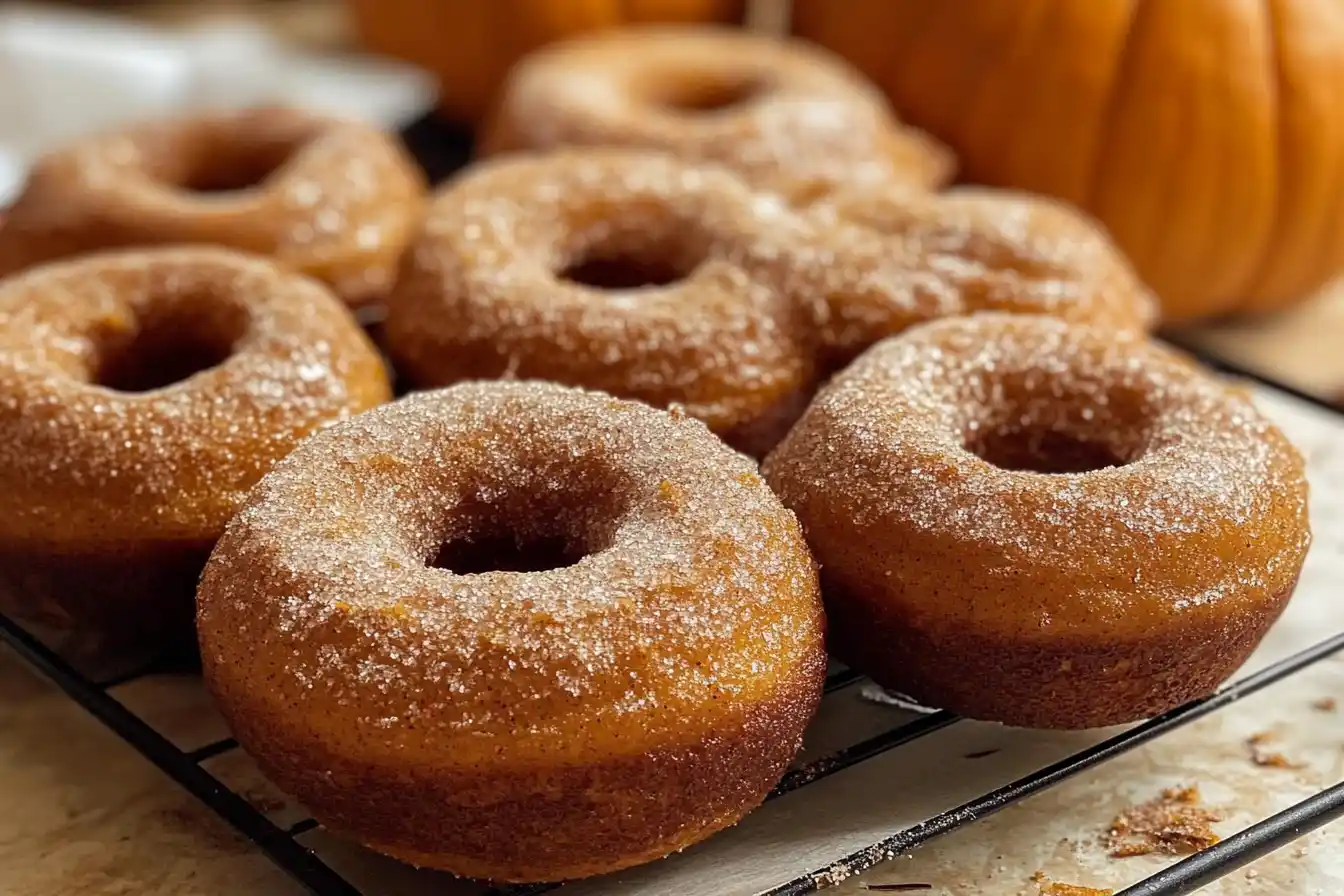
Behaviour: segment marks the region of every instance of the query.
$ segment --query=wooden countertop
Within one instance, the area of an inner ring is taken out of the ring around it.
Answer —
[[[1225,322],[1181,331],[1175,335],[1195,342],[1218,356],[1234,360],[1240,365],[1325,399],[1344,403],[1344,280],[1328,287],[1292,311],[1263,319]]]
[[[0,815],[0,894],[7,896],[225,896],[296,896],[301,892],[269,860],[182,789],[4,647],[0,648]]]

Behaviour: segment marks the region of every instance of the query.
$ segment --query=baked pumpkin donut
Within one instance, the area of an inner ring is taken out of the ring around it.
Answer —
[[[950,152],[924,133],[899,125],[879,91],[836,56],[808,45],[752,35],[737,29],[664,25],[612,30],[555,43],[530,55],[514,68],[482,143],[482,151],[542,150],[571,145],[609,145],[665,151],[692,162],[725,164],[754,185],[796,198],[813,197],[842,182],[881,183],[891,181],[932,189],[949,181],[954,166]]]
[[[788,763],[819,700],[824,670],[823,617],[813,564],[798,526],[745,458],[718,442],[698,421],[598,394],[541,382],[469,383],[404,398],[311,437],[262,481],[219,543],[202,578],[197,612],[205,679],[240,742],[270,777],[331,828],[393,857],[462,875],[506,881],[542,881],[594,875],[662,857],[733,823],[762,800]]]
[[[842,366],[877,341],[928,320],[989,310],[1045,315],[1116,330],[1146,331],[1157,324],[1157,302],[1104,231],[1087,217],[1058,201],[1002,190],[963,187],[937,194],[896,187],[842,190],[824,198],[806,209],[814,231],[794,256],[798,295],[806,297],[827,356],[826,367]]]
[[[471,167],[431,201],[423,230],[411,246],[389,301],[383,339],[399,371],[415,387],[434,387],[470,379],[508,377],[545,379],[598,390],[660,406],[680,405],[735,446],[750,453],[763,453],[783,435],[810,396],[815,376],[811,329],[786,286],[785,241],[798,235],[799,220],[776,199],[760,196],[725,170],[689,165],[670,156],[622,150],[592,149],[503,158]]]
[[[323,285],[259,259],[224,250],[166,248],[96,255],[37,268],[0,284],[0,599],[17,615],[68,635],[91,652],[153,645],[189,633],[195,584],[210,549],[250,487],[301,439],[329,423],[389,399],[389,385],[380,358],[350,314]]]
[[[1037,317],[988,314],[930,323],[878,344],[832,380],[764,465],[766,479],[802,522],[822,570],[832,653],[893,690],[970,717],[1029,727],[1080,728],[1116,724],[1152,715],[1209,693],[1241,665],[1291,597],[1310,541],[1303,460],[1278,429],[1261,417],[1244,394],[1209,377],[1182,356],[1144,338]]]
[[[264,108],[145,124],[126,131],[87,138],[37,160],[0,233],[0,276],[49,260],[105,249],[173,244],[217,245],[268,256],[326,282],[352,307],[376,304],[389,287],[398,259],[422,211],[424,179],[408,154],[392,138],[369,126],[284,108]]]

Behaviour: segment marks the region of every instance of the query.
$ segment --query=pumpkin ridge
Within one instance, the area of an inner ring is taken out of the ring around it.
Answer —
[[[1163,273],[1164,277],[1169,275],[1170,267],[1163,248],[1173,242],[1171,233],[1168,229],[1169,219],[1159,213],[1154,220],[1163,221],[1165,225],[1142,228],[1135,242],[1123,248],[1135,256],[1143,258],[1146,266]],[[1178,196],[1181,183],[1186,173],[1179,165],[1165,164],[1158,167],[1152,178],[1152,192],[1158,198],[1154,208],[1158,212],[1169,210],[1173,204],[1173,197]],[[1188,145],[1195,128],[1190,114],[1177,115],[1176,146]],[[1170,298],[1182,300],[1182,295],[1178,293]]]
[[[1340,146],[1344,139],[1337,132],[1334,156],[1336,164],[1331,166],[1334,176],[1333,200],[1328,207],[1334,211],[1333,215],[1327,215],[1327,222],[1320,228],[1315,250],[1310,256],[1307,265],[1308,273],[1305,277],[1299,272],[1291,292],[1280,299],[1291,300],[1301,294],[1305,289],[1318,287],[1340,273],[1341,265],[1339,260],[1344,251],[1340,236],[1344,231],[1344,164],[1344,146]],[[1301,283],[1305,280],[1307,285]]]
[[[1132,148],[1134,108],[1142,109],[1144,98],[1134,85],[1141,84],[1144,61],[1152,47],[1148,45],[1162,40],[1161,19],[1165,11],[1160,3],[1147,0],[1134,0],[1121,44],[1119,57],[1101,118],[1102,127],[1084,204],[1102,223],[1121,250],[1144,275],[1144,280],[1158,295],[1164,310],[1171,308],[1181,297],[1171,295],[1171,284],[1163,282],[1166,273],[1155,262],[1153,241],[1167,233],[1163,225],[1151,226],[1146,222],[1162,221],[1173,166],[1168,163],[1147,166],[1145,182],[1117,197],[1118,171],[1130,166],[1128,154]],[[1177,127],[1185,127],[1185,116],[1177,118]]]
[[[1287,82],[1284,68],[1283,37],[1283,25],[1277,3],[1272,0],[1265,0],[1266,20],[1270,28],[1271,75],[1273,82],[1273,98],[1272,113],[1274,117],[1275,137],[1274,141],[1275,163],[1271,167],[1275,181],[1274,188],[1274,206],[1270,226],[1267,230],[1256,261],[1249,269],[1238,289],[1240,299],[1249,307],[1258,304],[1256,297],[1260,292],[1277,256],[1276,248],[1282,245],[1285,230],[1290,227],[1287,217],[1288,193],[1286,178],[1282,165],[1287,156],[1287,122],[1285,114]]]
[[[1080,208],[1093,173],[1104,112],[1101,102],[1113,88],[1125,31],[1120,27],[1090,37],[1110,41],[1087,62],[1073,79],[1063,74],[1078,64],[1065,55],[1033,53],[1021,81],[1025,88],[1013,97],[1018,127],[1028,134],[1038,129],[1049,136],[1050,147],[1043,153],[1030,147],[1026,141],[1009,141],[1002,150],[1004,176],[995,181],[1010,186],[1019,184],[1058,198]],[[1064,35],[1075,34],[1080,18],[1118,20],[1123,27],[1132,8],[1131,0],[1095,0],[1082,17],[1078,5],[1049,2],[1041,46],[1051,46]],[[985,126],[978,145],[994,145],[995,136],[1014,126],[1012,117],[1002,116]],[[1022,172],[1037,172],[1024,177]]]
[[[964,112],[959,121],[958,145],[968,145],[974,138],[973,129],[983,114],[981,107],[987,94],[991,94],[996,72],[1010,66],[1020,53],[1034,45],[1042,24],[1047,18],[1048,9],[1045,4],[1039,3],[1021,4],[1019,8],[1019,24],[1015,26],[1014,40],[1004,43],[1004,49],[992,58],[988,57],[980,63],[964,106]]]
[[[1344,245],[1340,238],[1344,231],[1344,164],[1344,137],[1336,120],[1333,158],[1335,163],[1329,166],[1334,178],[1333,201],[1326,207],[1332,211],[1326,213],[1324,224],[1319,228],[1315,249],[1305,266],[1308,270],[1307,275],[1298,274],[1291,290],[1299,295],[1305,289],[1318,287],[1332,277],[1339,274],[1341,267],[1340,259],[1344,252]],[[1336,85],[1334,109],[1338,109],[1338,102],[1343,98],[1338,85],[1344,82],[1344,65],[1336,63],[1336,74],[1340,76],[1329,81]],[[1296,298],[1293,293],[1284,298]]]
[[[889,83],[895,74],[894,68],[903,57],[903,51],[918,39],[922,33],[926,32],[936,17],[935,13],[939,12],[937,4],[930,3],[917,5],[916,10],[925,13],[903,32],[904,42],[900,47],[893,46],[886,56],[885,64],[879,69],[867,74],[871,80],[881,84]],[[893,107],[893,114],[901,121],[906,120],[903,111]]]
[[[1311,101],[1309,84],[1337,83],[1344,74],[1344,64],[1336,63],[1327,75],[1294,71],[1285,63],[1280,65],[1280,97],[1297,97],[1296,102],[1284,102],[1280,114],[1283,179],[1282,205],[1291,211],[1294,205],[1303,206],[1277,220],[1276,239],[1248,289],[1247,310],[1262,312],[1282,308],[1321,284],[1338,271],[1341,249],[1338,236],[1344,228],[1344,171],[1339,164],[1344,140],[1344,132],[1333,114],[1311,116],[1306,134],[1301,131],[1303,112],[1320,112],[1321,100]],[[1295,29],[1289,27],[1293,14],[1276,2],[1273,15],[1281,45],[1287,46],[1292,42]],[[1341,96],[1338,88],[1324,105],[1333,113]],[[1303,140],[1319,141],[1315,151],[1303,152]],[[1319,197],[1313,202],[1304,201],[1304,194]],[[1280,54],[1280,61],[1295,57]],[[1344,28],[1336,26],[1336,33],[1344,33]],[[1301,94],[1308,93],[1305,105]],[[1294,248],[1308,243],[1305,249]]]
[[[482,15],[485,25],[481,37],[483,43],[487,44],[489,48],[486,52],[486,58],[491,60],[503,57],[510,53],[512,29],[508,27],[507,18],[503,13],[504,7],[502,3],[489,3],[484,6]]]
[[[1124,81],[1124,75],[1133,52],[1135,25],[1148,0],[1135,0],[1131,7],[1129,18],[1117,54],[1117,59],[1112,69],[1114,74],[1109,83],[1103,107],[1104,111],[1099,117],[1101,131],[1094,145],[1093,156],[1088,165],[1089,174],[1086,179],[1081,206],[1090,209],[1096,209],[1101,172],[1107,149]]]
[[[933,105],[922,105],[920,118],[934,124],[933,130],[955,137],[963,128],[967,100],[982,74],[988,53],[983,49],[979,52],[968,52],[953,64],[948,64],[949,57],[941,49],[965,30],[977,35],[981,33],[963,24],[955,13],[946,15],[947,5],[939,5],[939,14],[931,17],[923,40],[909,40],[906,60],[915,59],[914,65],[906,64],[900,71],[919,88],[916,92],[937,98]],[[928,125],[922,119],[916,126],[929,130]]]
[[[1158,216],[1170,238],[1160,239],[1152,231],[1142,253],[1171,289],[1172,317],[1227,312],[1243,305],[1244,291],[1274,232],[1276,214],[1282,203],[1278,157],[1277,85],[1273,81],[1277,58],[1267,8],[1258,0],[1232,17],[1220,0],[1190,3],[1193,17],[1163,31],[1169,38],[1185,29],[1206,35],[1198,42],[1201,52],[1191,54],[1175,83],[1189,113],[1181,117],[1180,154],[1153,179],[1158,195],[1171,205],[1170,214]]]

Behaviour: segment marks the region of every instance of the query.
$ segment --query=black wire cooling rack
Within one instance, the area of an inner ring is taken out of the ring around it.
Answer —
[[[229,737],[189,751],[180,749],[108,692],[112,688],[164,670],[157,663],[104,681],[90,678],[11,618],[0,614],[0,641],[8,645],[82,707],[245,836],[314,896],[372,896],[351,883],[296,839],[320,826],[310,817],[282,828],[201,765],[239,746]],[[935,837],[959,829],[1268,687],[1344,649],[1343,632],[1285,658],[1204,698],[1178,707],[844,857],[824,867],[763,892],[760,896],[803,896],[904,853]],[[1180,896],[1196,890],[1344,815],[1344,784],[1337,784],[1245,829],[1121,891],[1115,896]],[[767,799],[780,797],[955,724],[958,716],[938,710],[821,757],[787,773]],[[470,158],[470,139],[427,116],[405,128],[402,136],[434,182],[444,178]],[[1235,377],[1254,381],[1339,416],[1344,412],[1322,400],[1216,358],[1202,357],[1202,361]],[[564,887],[557,884],[498,887],[486,896],[532,896]],[[849,669],[831,673],[824,688],[830,694],[858,683],[863,677]]]

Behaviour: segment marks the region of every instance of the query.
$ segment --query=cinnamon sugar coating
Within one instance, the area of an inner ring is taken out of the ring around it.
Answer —
[[[931,190],[949,181],[955,163],[949,151],[926,134],[899,124],[879,91],[839,58],[813,46],[752,35],[737,29],[666,25],[622,29],[559,42],[534,53],[517,65],[502,91],[502,100],[484,136],[483,151],[542,150],[566,146],[617,146],[665,151],[691,162],[712,162],[730,167],[755,186],[804,200],[844,183],[900,183]]]
[[[163,615],[189,620],[192,590],[206,553],[256,480],[309,433],[390,398],[387,377],[377,353],[346,309],[321,284],[260,259],[225,250],[173,248],[104,254],[40,267],[0,283],[0,552],[0,590],[18,612],[58,626],[127,627],[156,633]],[[186,373],[217,360],[217,365],[156,389],[152,379],[175,367]]]
[[[106,249],[185,244],[222,246],[268,256],[326,282],[352,307],[376,304],[390,286],[399,257],[421,213],[425,187],[421,172],[395,139],[367,125],[285,108],[263,108],[148,123],[120,132],[88,137],[38,159],[0,231],[0,275],[46,261]]]
[[[501,158],[471,168],[433,198],[423,230],[408,253],[388,307],[384,341],[399,370],[415,386],[438,386],[475,378],[540,378],[603,391],[662,407],[678,404],[741,450],[762,454],[788,429],[812,391],[815,363],[810,325],[788,288],[790,243],[801,237],[802,223],[776,198],[756,193],[723,169],[688,165],[667,155],[608,149],[590,149]]]
[[[666,855],[734,822],[763,798],[792,757],[818,700],[826,661],[816,574],[798,526],[745,458],[724,447],[698,420],[547,382],[491,382],[420,393],[354,418],[309,439],[260,483],[215,550],[200,586],[198,622],[206,680],[241,743],[271,777],[330,826],[376,849],[407,860],[469,876],[518,881],[558,879],[601,873]],[[542,543],[559,542],[563,559],[542,571],[452,571],[432,564],[443,553],[479,560],[484,546],[504,540],[526,555]]]
[[[1310,542],[1302,458],[1241,392],[1208,377],[1183,357],[1136,334],[1117,334],[1046,318],[988,313],[927,324],[878,344],[832,380],[764,465],[764,474],[786,505],[798,513],[822,570],[833,653],[891,689],[968,716],[1025,726],[1070,728],[1108,725],[1154,714],[1210,691],[1238,667],[1287,603]]]
[[[985,188],[959,188],[935,195],[896,186],[844,190],[823,199],[806,210],[814,231],[796,251],[797,292],[808,299],[831,367],[842,366],[875,342],[923,321],[981,311],[1042,314],[1116,330],[1149,330],[1157,323],[1156,301],[1103,229],[1084,215],[1059,202],[1042,197]]]

